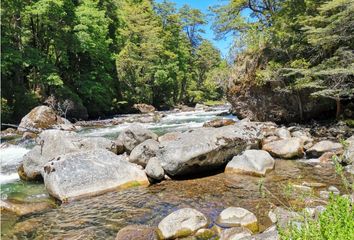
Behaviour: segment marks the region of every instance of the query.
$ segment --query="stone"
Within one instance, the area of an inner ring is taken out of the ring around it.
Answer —
[[[160,237],[163,239],[169,239],[186,237],[191,235],[198,230],[207,226],[208,224],[208,220],[205,215],[198,211],[194,209],[190,208],[184,208],[176,211],[172,213],[166,217],[158,224],[158,228],[160,233]]]
[[[291,135],[289,130],[285,128],[278,128],[275,132],[276,135],[281,139],[286,139],[291,138]]]
[[[280,238],[278,231],[276,229],[272,229],[274,230],[268,231],[267,230],[262,233],[249,236],[241,238],[241,240],[279,240]]]
[[[157,232],[155,228],[149,226],[143,225],[130,225],[123,228],[118,232],[115,240],[159,240]]]
[[[105,149],[97,149],[95,150],[69,153],[64,154],[49,162],[44,167],[44,181],[46,189],[50,195],[64,202],[70,201],[79,198],[97,195],[107,192],[117,190],[115,189],[150,184],[144,171],[140,169],[134,164],[128,162],[125,155],[117,155]]]
[[[49,209],[54,208],[55,205],[51,203],[47,202],[39,202],[27,203],[25,202],[17,203],[4,200],[0,200],[0,206],[1,212],[5,211],[9,212],[14,213],[18,216],[22,216],[39,212]]]
[[[286,227],[291,223],[295,221],[297,221],[301,219],[301,215],[295,212],[291,211],[288,210],[281,207],[277,207],[269,212],[268,216],[269,215],[275,216],[275,219],[274,218],[272,219],[273,223],[277,223],[277,226],[281,228],[285,228]],[[273,220],[277,220],[275,221]]]
[[[212,170],[221,167],[226,163],[234,156],[240,153],[248,147],[256,142],[260,142],[258,137],[259,129],[255,124],[247,123],[215,128],[204,128],[196,129],[192,131],[188,131],[181,134],[178,139],[160,143],[160,147],[157,156],[161,161],[161,165],[165,171],[167,173],[172,176],[183,175]]]
[[[328,189],[328,191],[333,193],[335,195],[339,195],[340,193],[339,189],[338,188],[334,186],[330,186]]]
[[[198,110],[205,110],[209,108],[209,107],[203,104],[198,103],[195,105],[195,109]]]
[[[278,136],[271,136],[267,137],[263,139],[262,140],[262,146],[275,141],[280,140]]]
[[[194,236],[199,240],[203,240],[212,239],[215,237],[216,237],[217,233],[211,229],[201,228],[203,229],[199,229]]]
[[[309,157],[320,157],[323,153],[328,152],[339,153],[337,154],[342,153],[343,149],[343,147],[340,143],[336,143],[331,141],[326,140],[317,143],[307,150],[306,153]]]
[[[252,234],[252,232],[248,229],[244,227],[232,227],[234,228],[225,229],[221,232],[220,236],[220,240],[238,240],[243,238],[244,237],[251,236]]]
[[[156,154],[159,149],[159,142],[156,142],[158,141],[151,139],[149,139],[145,141],[136,146],[131,152],[129,157],[129,161],[131,162],[142,166],[145,167],[150,159],[156,156]]]
[[[236,122],[234,120],[230,119],[216,119],[211,121],[210,121],[203,124],[203,127],[212,127],[216,128],[225,126],[234,125]]]
[[[167,133],[159,137],[158,136],[158,141],[161,142],[173,141],[178,139],[182,133],[180,132],[171,132]]]
[[[51,108],[46,106],[38,106],[33,109],[26,115],[22,118],[18,128],[18,131],[22,132],[31,131],[38,133],[45,129],[56,128],[64,128],[67,130],[75,130],[75,126],[74,126],[67,120],[57,115],[55,111]]]
[[[238,207],[229,207],[221,212],[217,219],[217,224],[223,227],[235,227],[242,226],[247,228],[253,232],[257,232],[258,230],[258,222],[256,216],[251,212],[246,209]]]
[[[301,157],[304,155],[303,146],[302,140],[298,138],[288,138],[290,139],[285,139],[276,141],[263,145],[262,149],[269,152],[272,156],[280,158],[289,159],[291,159],[297,157]]]
[[[164,174],[165,176],[164,170],[161,166],[159,159],[155,157],[152,157],[148,162],[146,166],[145,171],[148,177],[149,177],[155,180],[160,180],[164,179]]]
[[[150,113],[155,111],[156,110],[154,106],[146,104],[135,104],[134,103],[133,108],[137,109],[140,113]]]
[[[325,199],[329,199],[330,193],[327,191],[320,191],[319,194],[320,198]]]
[[[248,174],[258,176],[265,176],[266,172],[273,169],[275,162],[272,156],[268,152],[261,150],[247,150],[241,155],[236,156],[226,165],[225,173]]]
[[[333,157],[337,155],[333,152],[326,152],[322,154],[318,159],[319,162],[322,163],[332,163]]]
[[[343,157],[343,162],[348,165],[353,164],[354,164],[354,135],[344,141],[348,144],[347,145],[344,152]]]
[[[110,140],[101,137],[89,138],[83,138],[74,132],[70,132],[58,130],[46,130],[39,134],[38,138],[36,139],[37,145],[23,157],[22,163],[18,170],[20,177],[24,180],[28,180],[41,178],[43,175],[43,168],[45,164],[52,160],[57,158],[59,155],[86,150],[90,150],[98,148],[106,149],[116,153],[116,148],[115,143]]]
[[[152,139],[157,141],[158,137],[156,134],[149,130],[144,128],[142,125],[136,124],[132,124],[132,125],[122,131],[118,137],[118,141],[122,142],[125,149],[129,154],[136,146],[145,141],[149,139]]]

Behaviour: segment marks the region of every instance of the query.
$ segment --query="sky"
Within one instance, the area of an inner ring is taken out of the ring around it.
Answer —
[[[226,37],[225,39],[219,40],[215,40],[215,36],[211,28],[211,22],[212,20],[209,16],[208,20],[208,24],[205,26],[203,28],[205,32],[203,35],[203,37],[211,41],[221,52],[224,57],[228,56],[227,55],[232,42],[232,37]],[[190,5],[193,9],[194,8],[201,10],[203,13],[207,14],[209,13],[208,8],[217,5],[224,4],[228,1],[222,0],[170,0],[168,1],[176,3],[176,7],[179,8],[186,4]],[[157,0],[157,2],[162,2],[162,0]]]

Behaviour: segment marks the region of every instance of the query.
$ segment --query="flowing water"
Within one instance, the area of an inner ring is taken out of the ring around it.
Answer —
[[[208,176],[200,176],[187,180],[174,180],[166,181],[146,187],[139,187],[117,192],[112,192],[99,196],[60,205],[44,211],[20,217],[7,213],[2,214],[1,224],[2,234],[2,239],[114,239],[116,234],[122,227],[133,224],[144,224],[155,226],[167,215],[177,209],[185,207],[191,207],[199,210],[208,216],[212,224],[223,209],[230,206],[238,206],[246,208],[255,213],[260,222],[260,228],[264,229],[270,225],[267,213],[272,205],[288,204],[299,200],[287,195],[286,192],[290,183],[317,182],[338,186],[341,190],[340,181],[330,165],[318,167],[296,161],[289,161],[277,160],[275,169],[262,180],[258,177],[226,175],[220,171]],[[1,149],[2,166],[1,171],[1,199],[9,201],[33,202],[52,201],[46,192],[42,183],[28,183],[20,181],[16,174],[16,168],[22,157],[32,147],[30,142]],[[212,119],[219,118],[218,114],[226,111],[222,107],[209,112],[202,111],[178,113],[169,113],[158,123],[150,123],[144,125],[159,134],[171,131],[181,131],[202,126],[204,122]],[[129,123],[111,127],[90,129],[84,129],[79,133],[88,137],[102,136],[114,139]],[[260,185],[265,186],[267,194],[260,190]],[[231,115],[222,117],[233,118]]]

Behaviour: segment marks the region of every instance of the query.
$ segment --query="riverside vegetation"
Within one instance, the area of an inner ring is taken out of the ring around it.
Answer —
[[[208,40],[202,38],[202,26],[208,22],[205,14],[186,5],[180,8],[168,1],[135,0],[60,0],[8,1],[2,2],[2,81],[1,112],[2,122],[19,123],[18,129],[8,129],[1,132],[1,236],[5,239],[112,239],[121,240],[194,239],[246,240],[269,239],[351,239],[354,233],[353,189],[354,179],[354,131],[352,123],[354,116],[354,0],[232,0],[210,9],[214,18],[212,26],[219,39],[227,35],[234,36],[234,43],[227,60],[221,58],[220,53]],[[232,105],[222,105],[225,96]],[[103,120],[86,119],[113,116]],[[121,114],[131,112],[138,109],[139,114]]]

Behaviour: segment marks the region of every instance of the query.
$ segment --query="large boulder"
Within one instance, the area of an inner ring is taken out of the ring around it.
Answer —
[[[137,109],[140,113],[148,113],[153,112],[155,111],[155,107],[151,105],[145,104],[135,104],[134,103],[133,108]]]
[[[62,201],[68,201],[83,197],[92,196],[115,190],[118,188],[124,188],[132,186],[149,185],[145,172],[134,164],[128,162],[125,155],[117,155],[104,149],[96,149],[96,150],[76,152],[64,154],[49,162],[44,167],[44,182],[49,194],[54,197]]]
[[[184,208],[176,211],[172,213],[166,217],[158,224],[158,228],[160,232],[160,236],[164,239],[179,238],[185,237],[190,235],[197,231],[197,230],[207,226],[208,224],[208,220],[205,215],[198,211],[194,209],[190,208]]]
[[[262,149],[268,152],[273,156],[275,157],[287,159],[291,159],[297,157],[301,157],[304,155],[303,146],[303,142],[301,139],[297,138],[288,138],[290,139],[285,139],[272,142],[263,145]]]
[[[311,90],[302,90],[298,92],[293,92],[278,91],[279,88],[283,88],[283,81],[271,81],[261,85],[251,84],[236,85],[237,80],[230,83],[227,93],[227,97],[232,106],[232,111],[239,119],[248,118],[254,121],[271,121],[279,123],[288,123],[304,121],[311,119],[319,119],[334,116],[336,107],[335,102],[329,99],[316,99],[311,97]],[[251,74],[246,78],[250,79],[254,79],[253,73],[257,70],[250,69],[253,67],[259,67],[257,60],[244,60],[238,61],[244,68],[240,74],[236,74],[237,78],[242,78],[244,74]],[[302,115],[300,112],[299,108],[301,102]],[[262,61],[265,59],[261,57],[258,61]]]
[[[234,120],[230,119],[214,119],[216,120],[212,120],[203,124],[203,127],[212,127],[216,128],[230,125],[234,125],[236,122]]]
[[[306,151],[306,154],[311,157],[319,157],[324,153],[329,152],[338,153],[342,153],[343,149],[343,147],[340,143],[336,143],[331,141],[326,140],[317,143],[311,147],[311,148]]]
[[[39,132],[45,129],[54,128],[65,128],[69,130],[71,130],[75,129],[73,125],[68,121],[64,119],[57,115],[55,111],[51,108],[46,106],[38,106],[31,110],[27,115],[23,117],[19,125],[18,130],[18,131],[22,132],[31,131]]]
[[[273,169],[275,162],[273,158],[268,152],[261,150],[247,150],[241,155],[235,156],[227,165],[225,171],[226,173],[247,174],[259,176],[264,176],[268,170]]]
[[[230,207],[228,208],[227,208],[221,212],[217,219],[217,224],[224,227],[235,227],[242,226],[247,228],[253,232],[259,231],[258,230],[258,222],[256,216],[251,212],[246,209],[238,207]]]
[[[130,162],[140,165],[144,167],[146,166],[149,160],[153,157],[155,157],[157,152],[159,148],[159,142],[156,142],[158,141],[151,139],[149,139],[145,141],[136,146],[131,152],[129,159]]]
[[[115,240],[159,240],[156,229],[152,227],[143,225],[130,225],[121,229],[118,233]]]
[[[43,168],[46,163],[56,158],[60,155],[75,152],[100,148],[106,149],[116,153],[116,149],[115,143],[110,140],[101,137],[89,138],[82,138],[77,134],[73,132],[62,131],[58,130],[45,130],[40,134],[36,140],[37,144],[34,148],[23,157],[23,161],[19,169],[19,174],[22,179],[26,180],[30,180],[40,178],[43,174]]]
[[[216,168],[221,166],[228,162],[232,157],[240,153],[250,145],[259,142],[258,133],[259,135],[259,128],[257,124],[249,123],[240,124],[218,128],[202,128],[182,133],[178,138],[172,141],[161,142],[157,156],[161,161],[161,165],[168,174],[173,176],[199,172]]]
[[[157,141],[158,137],[156,134],[149,130],[138,124],[133,124],[121,132],[117,140],[120,141],[123,145],[126,151],[129,153],[138,145],[143,142],[149,139],[152,139]]]
[[[158,141],[160,142],[169,141],[173,141],[179,138],[182,133],[180,132],[169,132],[163,135],[158,137]]]

